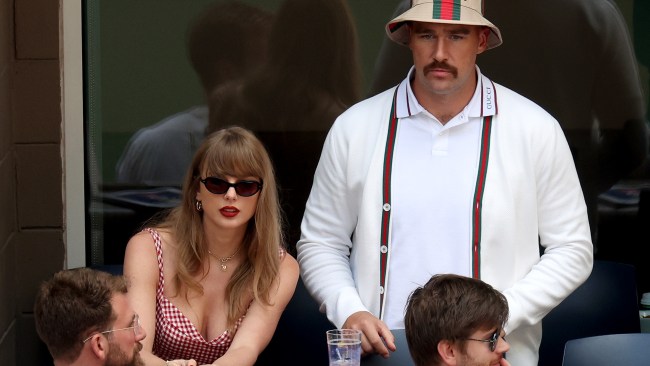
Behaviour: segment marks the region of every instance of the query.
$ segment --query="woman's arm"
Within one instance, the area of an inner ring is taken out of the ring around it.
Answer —
[[[270,305],[266,305],[254,300],[248,310],[246,315],[239,328],[228,351],[220,358],[215,361],[213,365],[228,366],[226,365],[238,366],[253,365],[259,355],[269,343],[274,333],[281,315],[294,293],[298,278],[299,272],[297,261],[287,253],[280,264],[279,276],[274,283],[270,296]]]
[[[131,238],[126,247],[123,272],[128,281],[129,286],[127,295],[131,305],[139,317],[142,328],[146,331],[146,336],[142,341],[143,347],[140,353],[145,365],[158,365],[162,366],[173,365],[196,365],[195,360],[178,360],[168,363],[152,354],[152,350],[155,332],[156,291],[159,278],[159,272],[156,251],[152,236],[149,232],[140,232]]]

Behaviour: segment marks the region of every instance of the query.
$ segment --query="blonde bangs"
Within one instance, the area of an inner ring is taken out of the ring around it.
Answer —
[[[224,176],[243,177],[252,176],[264,179],[266,174],[265,170],[266,156],[262,152],[263,146],[253,139],[247,139],[240,135],[234,135],[225,135],[215,136],[218,141],[210,145],[205,152],[201,170],[207,176],[226,177]]]

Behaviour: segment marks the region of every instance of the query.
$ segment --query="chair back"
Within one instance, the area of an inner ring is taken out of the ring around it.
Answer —
[[[407,343],[404,329],[395,329],[391,331],[395,338],[396,351],[391,353],[390,357],[386,359],[376,354],[372,354],[362,358],[361,361],[361,366],[414,366],[414,362],[411,358]]]
[[[609,366],[614,365],[637,366],[645,366],[650,365],[650,333],[631,333],[629,334],[614,334],[582,338],[568,341],[565,346],[564,355],[562,366]]]
[[[542,322],[543,334],[539,354],[539,361],[538,366],[556,366],[561,364],[564,347],[567,341],[574,339],[608,334],[631,333],[640,333],[640,327],[635,269],[632,265],[608,261],[596,260],[591,274],[587,280],[544,318]]]
[[[293,296],[284,311],[279,321],[272,339],[265,349],[259,356],[254,366],[274,366],[278,365],[295,366],[328,366],[329,360],[326,336],[326,331],[336,328],[319,309],[317,302],[313,299],[304,285],[302,279],[299,279]]]
[[[105,264],[103,265],[91,265],[90,268],[101,271],[109,273],[115,275],[123,275],[123,265],[121,264]]]

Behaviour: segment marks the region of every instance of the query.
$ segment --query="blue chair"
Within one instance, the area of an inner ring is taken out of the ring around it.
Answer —
[[[582,338],[568,341],[565,347],[562,366],[610,366],[614,365],[637,366],[645,366],[650,365],[650,333],[632,333],[628,334],[614,334]]]
[[[557,366],[561,364],[565,345],[569,340],[607,334],[640,333],[640,325],[638,309],[638,298],[636,282],[636,271],[634,266],[627,264],[600,260],[596,260],[591,274],[587,280],[544,318],[542,322],[542,339],[539,354],[539,361],[538,366]],[[647,365],[650,365],[649,359]]]
[[[395,337],[395,343],[397,350],[390,355],[390,357],[386,359],[376,354],[371,354],[361,359],[361,366],[414,366],[414,362],[411,358],[407,343],[404,329],[395,329],[391,331]]]

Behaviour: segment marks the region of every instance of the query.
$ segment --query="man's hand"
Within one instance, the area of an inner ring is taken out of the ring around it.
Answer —
[[[510,366],[510,364],[505,358],[501,358],[500,362],[500,366]]]
[[[379,354],[385,358],[389,358],[389,350],[393,352],[397,349],[394,343],[394,337],[384,322],[380,320],[370,313],[366,311],[362,311],[351,314],[341,328],[350,329],[356,329],[362,331],[362,349],[363,355],[374,352]]]

